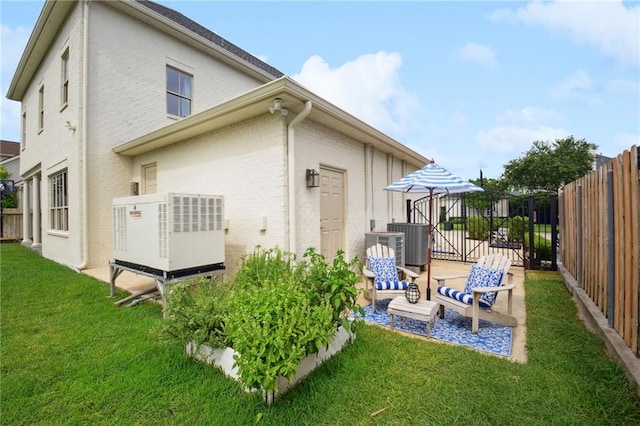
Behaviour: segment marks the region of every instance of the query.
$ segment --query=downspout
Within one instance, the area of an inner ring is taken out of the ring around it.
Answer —
[[[293,253],[297,253],[297,224],[295,200],[296,189],[295,170],[295,127],[310,114],[312,107],[312,101],[305,101],[305,108],[288,124],[287,135],[288,139],[287,143],[288,151],[288,179],[289,183],[288,187],[289,225],[289,252]]]
[[[375,222],[373,216],[374,209],[373,190],[373,144],[364,144],[364,174],[365,210],[365,229],[368,229],[368,232],[373,232],[375,229]]]
[[[88,221],[88,176],[87,163],[88,159],[87,146],[87,132],[88,102],[87,100],[88,88],[88,24],[89,2],[85,0],[83,4],[83,66],[82,70],[83,74],[82,79],[82,134],[82,175],[81,179],[82,183],[82,224],[82,242],[83,246],[82,253],[82,261],[77,267],[78,271],[88,268],[89,256],[88,241],[89,243],[88,232],[89,228]]]

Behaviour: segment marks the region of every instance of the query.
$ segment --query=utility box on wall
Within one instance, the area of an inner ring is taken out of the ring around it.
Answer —
[[[224,211],[224,201],[223,196],[195,194],[156,193],[144,195],[118,198],[113,200],[113,256],[116,264],[163,276],[176,277],[220,269],[224,269],[225,254]]]

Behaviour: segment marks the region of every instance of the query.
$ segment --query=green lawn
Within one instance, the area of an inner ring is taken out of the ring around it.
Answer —
[[[162,337],[162,313],[156,304],[141,304],[133,308],[117,308],[109,297],[108,285],[44,259],[17,244],[1,244],[0,248],[1,264],[1,364],[0,421],[3,425],[24,424],[163,424],[244,425],[256,423],[268,425],[440,424],[501,425],[573,424],[580,425],[640,425],[640,403],[635,390],[629,386],[621,370],[607,358],[597,338],[585,329],[561,280],[556,273],[528,273],[526,282],[528,364],[522,365],[460,347],[406,337],[371,325],[359,331],[356,342],[334,357],[268,408],[258,394],[249,394],[215,368],[196,363],[185,356],[184,343]],[[372,419],[371,413],[386,409]]]

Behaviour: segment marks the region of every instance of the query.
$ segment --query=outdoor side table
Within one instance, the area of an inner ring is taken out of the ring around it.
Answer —
[[[435,328],[437,320],[437,313],[439,304],[433,301],[421,300],[414,304],[408,301],[405,296],[397,296],[388,304],[388,313],[390,316],[390,328],[394,328],[394,315],[410,318],[422,321],[426,321],[426,333],[427,337],[430,337],[431,328],[430,324],[433,319],[433,327]]]

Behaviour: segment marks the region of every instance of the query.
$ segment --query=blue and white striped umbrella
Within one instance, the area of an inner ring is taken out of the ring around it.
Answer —
[[[388,186],[384,188],[385,190],[409,193],[427,193],[431,194],[477,192],[484,191],[481,187],[477,186],[454,175],[449,171],[432,162],[424,166],[420,169],[408,175]]]
[[[449,171],[439,166],[435,162],[431,162],[420,169],[404,177],[398,181],[384,188],[384,190],[411,193],[429,193],[429,215],[428,242],[432,239],[433,228],[432,224],[433,196],[436,194],[443,194],[485,191],[480,187],[462,179],[454,175]],[[431,244],[427,244],[427,284],[426,299],[431,301],[431,291],[430,287],[431,271]]]

